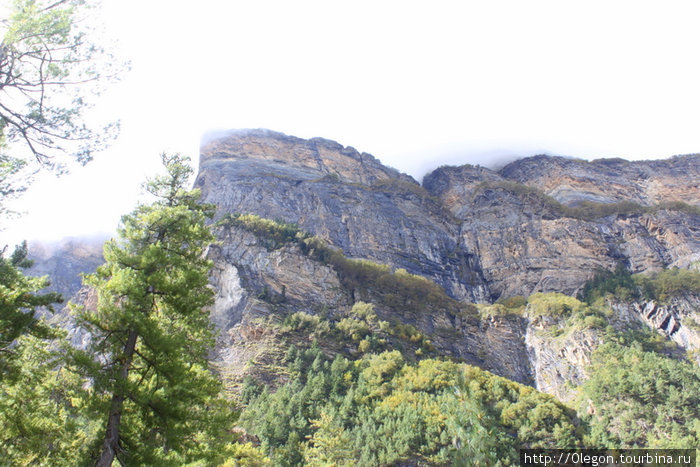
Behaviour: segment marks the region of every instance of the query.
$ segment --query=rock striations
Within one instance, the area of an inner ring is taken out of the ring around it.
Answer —
[[[195,185],[202,189],[204,202],[216,204],[220,216],[232,213],[252,213],[264,217],[298,224],[301,229],[323,238],[344,252],[348,257],[369,259],[431,278],[440,284],[455,298],[482,302],[491,298],[473,252],[464,249],[460,241],[459,228],[441,202],[433,197],[410,177],[383,166],[374,157],[323,139],[304,140],[265,130],[236,131],[202,147],[199,174]]]
[[[635,273],[676,266],[687,268],[692,262],[700,260],[700,156],[683,156],[661,161],[629,162],[615,159],[589,162],[540,155],[513,162],[499,171],[469,166],[439,168],[425,177],[423,187],[408,176],[381,165],[374,157],[323,139],[304,140],[265,130],[235,131],[203,146],[197,185],[202,189],[205,201],[216,204],[220,213],[249,213],[299,224],[301,229],[320,236],[350,257],[367,258],[434,279],[455,299],[489,303],[501,297],[555,291],[574,295],[597,268],[610,269],[622,261]]]

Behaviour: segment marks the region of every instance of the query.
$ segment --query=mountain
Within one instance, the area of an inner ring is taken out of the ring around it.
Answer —
[[[217,205],[217,220],[243,213],[292,224],[340,252],[348,259],[364,259],[431,280],[446,292],[445,299],[417,304],[418,297],[387,300],[380,284],[349,285],[348,272],[337,265],[315,259],[294,238],[271,246],[260,228],[235,219],[219,228],[222,244],[212,249],[217,266],[213,281],[219,293],[213,316],[228,337],[221,342],[222,359],[234,374],[244,367],[254,348],[264,349],[277,340],[265,326],[257,326],[261,319],[303,311],[340,319],[358,299],[374,303],[380,318],[413,326],[430,337],[437,354],[452,356],[522,383],[533,384],[563,397],[560,387],[568,380],[582,380],[587,357],[595,346],[578,335],[562,346],[561,355],[552,356],[547,342],[535,344],[532,330],[537,320],[511,314],[480,317],[466,303],[488,304],[518,296],[555,292],[575,296],[598,270],[613,270],[619,262],[632,273],[649,273],[672,267],[688,268],[700,260],[700,156],[683,156],[661,161],[630,162],[619,160],[578,161],[559,157],[537,156],[516,161],[497,171],[475,166],[442,167],[425,176],[422,186],[412,178],[384,166],[375,157],[324,139],[305,140],[266,130],[234,131],[202,146],[199,173],[195,185],[202,190],[203,201]],[[664,319],[646,321],[670,335],[688,335],[679,341],[692,349],[697,348],[697,332],[683,325],[697,309],[692,297],[664,307],[640,302],[630,305],[628,314],[645,321],[643,310],[652,305]],[[560,374],[550,386],[542,383],[547,373]],[[367,281],[380,280],[367,272]]]
[[[407,363],[444,358],[478,367],[522,385],[516,392],[529,385],[579,409],[580,416],[603,417],[609,401],[585,391],[586,381],[599,381],[605,359],[621,358],[615,345],[638,345],[623,355],[654,351],[654,357],[696,366],[700,361],[700,155],[679,156],[664,160],[631,162],[618,159],[585,161],[540,155],[515,161],[498,170],[476,166],[440,167],[424,177],[423,183],[384,165],[370,155],[322,138],[302,139],[267,130],[235,130],[204,142],[195,186],[202,191],[202,201],[216,206],[214,228],[219,240],[207,253],[214,263],[211,281],[217,296],[210,316],[220,333],[212,359],[232,393],[245,396],[254,385],[283,389],[302,374],[289,368],[298,349],[312,349],[329,359],[340,355],[361,363],[376,353],[398,350]],[[83,267],[73,267],[82,250],[73,246],[59,255],[38,257],[36,271],[71,274],[93,268],[98,256],[85,254]],[[60,278],[64,293],[89,304],[91,292]]]
[[[100,237],[89,238],[72,237],[56,242],[44,242],[34,241],[29,244],[30,259],[35,262],[31,270],[33,276],[49,276],[51,282],[48,290],[58,292],[67,297],[73,297],[82,287],[81,274],[93,272],[104,261],[102,255],[102,246],[106,238]]]

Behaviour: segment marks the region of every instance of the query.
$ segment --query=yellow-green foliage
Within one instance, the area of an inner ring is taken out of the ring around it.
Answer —
[[[503,306],[508,309],[512,309],[512,310],[524,308],[527,304],[527,298],[523,296],[516,295],[511,297],[505,298],[500,298],[496,303]]]
[[[286,318],[282,327],[282,331],[287,331],[304,332],[313,337],[325,335],[331,331],[330,323],[319,316],[302,312],[296,312]]]
[[[590,442],[599,447],[687,448],[700,445],[700,367],[690,362],[676,360],[649,348],[644,348],[638,338],[632,345],[621,345],[615,342],[610,342],[598,348],[593,355],[589,378],[582,387],[580,401],[582,412],[586,412],[591,427]]]
[[[420,342],[424,340],[425,336],[414,326],[410,324],[398,322],[395,322],[390,325],[389,332],[390,334],[404,340],[412,342]]]
[[[380,332],[379,322],[373,305],[369,303],[358,302],[353,305],[348,316],[340,320],[336,325],[337,329],[346,336],[357,342],[361,340],[371,333],[376,333]],[[362,341],[359,351],[364,352],[369,349],[370,345],[369,341]]]
[[[303,447],[304,465],[311,467],[325,467],[329,466],[340,467],[352,466],[356,463],[353,460],[357,454],[356,450],[352,448],[351,443],[352,440],[349,434],[338,420],[324,411],[322,411],[319,418],[314,420],[309,421],[315,433]]]
[[[301,234],[300,230],[296,224],[282,222],[260,217],[260,216],[252,214],[233,214],[225,217],[221,222],[223,224],[231,224],[245,229],[255,234],[260,240],[265,247],[271,250],[280,248],[286,244],[297,241],[297,236]]]
[[[490,305],[486,304],[480,304],[476,305],[480,316],[487,316],[491,317],[513,315],[520,315],[524,309],[524,307],[520,308],[509,308],[500,303],[495,303]]]
[[[322,240],[316,237],[309,237],[300,241],[300,247],[312,258],[332,266],[338,274],[340,280],[346,289],[360,293],[367,293],[377,298],[381,305],[395,309],[417,312],[423,312],[429,307],[447,309],[455,313],[469,308],[448,296],[440,286],[428,279],[408,272],[400,268],[393,272],[389,266],[362,259],[348,259],[339,251],[331,248]]]
[[[301,333],[307,338],[318,338],[334,347],[340,346],[346,349],[351,348],[356,345],[358,353],[363,354],[371,351],[375,352],[391,348],[397,348],[404,352],[420,356],[435,350],[430,340],[414,326],[396,321],[389,322],[379,319],[372,303],[358,302],[341,319],[334,321],[320,316],[302,312],[296,312],[286,317],[280,331],[287,333]]]
[[[219,467],[254,467],[271,465],[269,458],[265,456],[262,450],[258,447],[249,442],[247,443],[236,443],[229,445],[229,458]]]
[[[624,265],[618,264],[614,271],[599,270],[584,286],[580,295],[581,299],[591,304],[596,303],[603,299],[611,298],[622,301],[633,300],[643,298],[666,302],[674,297],[689,293],[700,293],[700,272],[692,269],[664,269],[655,273],[631,275]]]
[[[305,351],[305,365],[294,364],[300,369],[296,378],[273,394],[263,392],[249,404],[241,418],[247,429],[260,437],[263,449],[279,464],[345,465],[351,463],[359,465],[394,465],[411,460],[428,465],[468,465],[477,458],[482,465],[512,465],[517,462],[517,449],[524,447],[560,448],[581,446],[581,432],[574,413],[550,396],[468,365],[447,361],[428,359],[413,365],[407,363],[398,351],[367,355],[353,363],[338,355],[332,363]]]
[[[431,280],[408,272],[404,269],[398,269],[393,272],[389,266],[362,259],[350,259],[344,256],[341,251],[331,247],[323,240],[300,231],[297,225],[265,219],[251,214],[233,214],[223,219],[221,223],[230,223],[254,233],[266,248],[273,249],[294,243],[309,257],[324,264],[328,264],[336,271],[343,286],[353,294],[368,294],[377,299],[382,306],[414,312],[425,312],[427,308],[440,308],[456,314],[460,312],[475,314],[475,309],[460,303],[448,296],[442,288]]]
[[[606,329],[609,324],[608,317],[611,312],[610,308],[589,305],[580,301],[573,297],[558,293],[536,293],[529,297],[527,312],[531,317],[544,316],[556,319],[556,326],[548,330],[556,336],[581,329]]]
[[[349,317],[341,319],[336,325],[336,328],[354,341],[359,341],[371,332],[368,324],[364,321]]]
[[[647,276],[640,274],[633,276],[633,280],[647,298],[652,298],[663,302],[675,296],[681,295],[685,293],[700,293],[700,272],[692,270],[674,268],[672,269],[665,269]]]
[[[360,302],[355,303],[350,311],[350,315],[358,320],[362,320],[366,322],[371,325],[377,322],[377,315],[373,305],[370,303]]]
[[[532,295],[528,299],[528,313],[532,316],[547,316],[557,318],[565,318],[583,310],[586,305],[573,297],[558,293],[537,293]]]

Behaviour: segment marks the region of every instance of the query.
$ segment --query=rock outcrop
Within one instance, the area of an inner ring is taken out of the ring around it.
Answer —
[[[697,181],[700,177],[700,156],[690,156],[650,162],[586,162],[540,156],[513,162],[498,172],[470,166],[440,168],[425,177],[424,187],[442,202],[460,223],[461,248],[474,253],[478,259],[483,278],[494,298],[554,291],[575,295],[596,269],[613,269],[616,263],[622,262],[634,273],[657,270],[666,267],[686,268],[700,259],[700,194]],[[673,174],[680,189],[659,189],[660,180],[667,182]],[[625,169],[618,173],[614,169],[617,165]],[[577,183],[570,182],[575,174]],[[565,171],[569,167],[573,175]]]
[[[433,199],[413,178],[381,165],[374,157],[323,139],[304,140],[264,130],[235,131],[224,138],[210,142],[202,148],[199,174],[195,185],[203,191],[203,200],[216,205],[220,216],[229,213],[252,213],[264,217],[298,224],[302,229],[326,240],[343,251],[348,257],[369,259],[431,278],[440,284],[455,298],[476,301],[488,300],[489,295],[474,254],[460,245],[458,228],[439,201]]]
[[[700,186],[698,175],[700,164],[700,155],[695,154],[654,161],[627,161],[623,159],[598,159],[591,162],[560,157],[540,156],[530,157],[513,162],[499,171],[503,177],[541,190],[566,205],[577,205],[584,201],[608,203],[618,202],[623,200],[650,206],[662,203],[679,201],[697,205]]]

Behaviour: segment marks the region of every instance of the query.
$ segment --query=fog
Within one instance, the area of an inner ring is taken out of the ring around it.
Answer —
[[[654,159],[700,151],[700,62],[694,59],[700,38],[695,2],[654,3],[593,1],[575,5],[557,1],[446,2],[437,4],[402,2],[354,2],[349,8],[326,2],[185,2],[124,0],[103,3],[104,30],[117,46],[114,52],[130,60],[133,68],[105,93],[95,109],[97,119],[120,119],[122,131],[115,145],[87,166],[60,180],[37,180],[16,208],[26,214],[6,225],[5,238],[53,238],[114,230],[121,215],[129,212],[140,198],[139,184],[158,169],[158,155],[164,151],[188,154],[197,167],[199,143],[233,128],[266,128],[302,138],[322,137],[373,155],[383,163],[419,179],[439,165],[477,164],[495,169],[512,160],[541,153],[588,159],[607,157]]]

